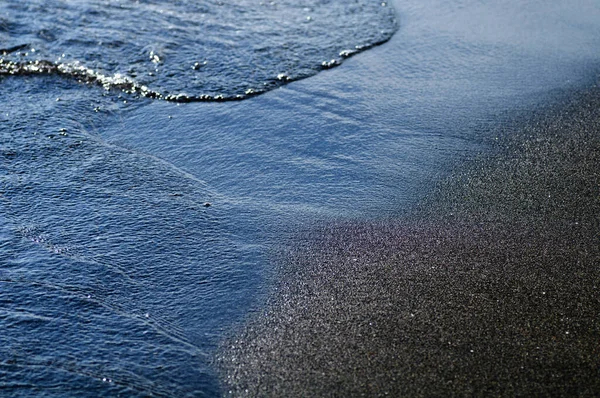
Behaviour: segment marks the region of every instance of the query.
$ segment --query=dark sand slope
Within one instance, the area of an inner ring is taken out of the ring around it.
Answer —
[[[322,228],[309,234],[290,252],[277,289],[266,312],[248,323],[241,332],[224,346],[218,358],[225,382],[224,391],[237,396],[464,396],[600,396],[600,89],[593,89],[561,107],[554,108],[516,128],[508,128],[498,141],[497,156],[474,161],[444,184],[414,215],[399,221],[366,224],[342,223]]]

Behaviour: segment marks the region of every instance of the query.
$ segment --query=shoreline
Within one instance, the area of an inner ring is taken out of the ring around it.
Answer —
[[[250,321],[232,339],[224,343],[217,357],[225,390],[235,396],[367,396],[496,395],[568,395],[591,396],[599,392],[600,325],[598,321],[600,280],[598,238],[600,231],[600,174],[596,171],[600,160],[600,88],[594,87],[559,106],[552,105],[516,127],[510,124],[499,138],[494,155],[466,162],[411,216],[392,221],[338,223],[318,229],[301,238],[288,254],[273,295],[265,311]]]

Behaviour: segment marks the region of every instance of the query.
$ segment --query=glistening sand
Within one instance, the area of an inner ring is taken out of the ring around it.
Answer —
[[[223,345],[218,361],[228,391],[236,396],[597,396],[600,392],[600,165],[600,89],[595,87],[518,122],[499,126],[498,142],[493,154],[461,165],[417,211],[394,221],[332,223],[305,234],[285,256],[275,291],[265,312],[253,318],[238,334]]]

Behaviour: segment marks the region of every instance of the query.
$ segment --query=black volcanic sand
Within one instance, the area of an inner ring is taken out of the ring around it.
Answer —
[[[224,393],[235,396],[314,397],[381,396],[600,396],[600,89],[593,88],[562,105],[545,110],[517,127],[506,126],[492,155],[465,164],[411,215],[394,221],[364,223],[340,222],[307,232],[287,254],[266,312],[251,319],[238,333],[224,344],[217,359],[224,381]]]

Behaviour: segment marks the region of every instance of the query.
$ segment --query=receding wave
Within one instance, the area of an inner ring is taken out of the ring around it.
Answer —
[[[69,77],[84,82],[143,96],[181,102],[238,100],[262,93],[291,81],[307,77],[340,64],[344,59],[356,53],[387,41],[397,28],[393,8],[379,1],[365,0],[347,1],[343,0],[295,2],[290,0],[257,2],[245,0],[228,3],[215,0],[197,1],[105,1],[95,0],[83,2],[6,0],[0,4],[0,25],[0,75],[56,75]]]

